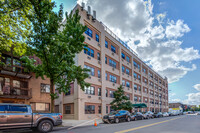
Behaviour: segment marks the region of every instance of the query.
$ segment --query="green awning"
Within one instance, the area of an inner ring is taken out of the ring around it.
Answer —
[[[133,104],[133,107],[136,108],[146,108],[148,106],[144,103],[139,103],[141,104]]]

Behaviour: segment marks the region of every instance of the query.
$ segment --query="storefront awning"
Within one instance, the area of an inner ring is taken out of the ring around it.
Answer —
[[[133,107],[136,108],[146,108],[148,106],[144,103],[139,103],[141,104],[133,104]]]

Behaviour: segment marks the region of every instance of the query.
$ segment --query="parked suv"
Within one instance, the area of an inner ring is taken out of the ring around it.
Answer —
[[[154,115],[154,118],[158,118],[163,117],[163,116],[162,112],[157,112],[159,113],[154,113],[153,117]]]
[[[143,114],[143,115],[145,119],[155,118],[153,116],[153,113],[150,111],[147,112]]]
[[[129,121],[127,122],[131,121],[131,119],[130,112],[125,110],[122,110],[118,111],[113,111],[109,113],[109,114],[104,116],[103,118],[103,122],[106,123],[119,123],[121,121]]]
[[[144,115],[140,112],[135,112],[131,114],[131,120],[141,120],[145,119]]]
[[[44,133],[49,132],[53,129],[53,126],[61,125],[62,123],[62,115],[59,113],[32,113],[32,110],[30,105],[18,104],[4,104],[0,103],[0,129],[22,128],[32,128],[33,130],[37,130]]]

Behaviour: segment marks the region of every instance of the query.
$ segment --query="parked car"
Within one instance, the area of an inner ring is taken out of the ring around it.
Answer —
[[[33,130],[37,130],[40,132],[44,133],[52,131],[53,127],[54,126],[61,125],[62,123],[62,115],[59,113],[32,113],[32,110],[30,105],[20,104],[7,104],[1,103],[0,106],[0,129],[22,128],[32,128]]]
[[[163,117],[168,117],[170,115],[166,112],[164,112],[163,115]]]
[[[168,112],[169,116],[172,116],[172,113],[170,112]]]
[[[158,118],[163,117],[163,116],[162,112],[157,112],[159,113],[154,113],[153,117],[154,115],[154,118]]]
[[[131,120],[141,120],[145,119],[144,115],[140,112],[135,112],[131,114]]]
[[[109,114],[104,116],[103,118],[103,122],[106,123],[118,123],[122,121],[129,121],[127,122],[131,121],[131,116],[129,111],[123,110],[119,110],[121,111],[113,111],[109,113]]]
[[[200,112],[196,112],[196,115],[200,115]]]
[[[153,113],[150,111],[147,112],[143,114],[143,115],[145,119],[155,118],[153,116]]]

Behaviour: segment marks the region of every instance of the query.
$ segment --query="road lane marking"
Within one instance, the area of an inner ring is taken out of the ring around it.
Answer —
[[[116,132],[114,133],[125,133],[136,130],[141,129],[143,128],[152,126],[157,125],[163,123],[164,123],[178,119],[182,118],[184,117],[180,117],[178,118],[174,118],[172,119],[159,122],[147,125],[141,126],[134,128],[124,130]]]

